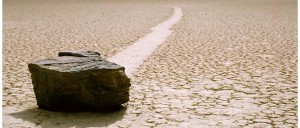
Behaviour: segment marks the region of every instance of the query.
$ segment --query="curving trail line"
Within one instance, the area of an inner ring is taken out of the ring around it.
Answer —
[[[153,31],[144,37],[139,39],[135,43],[124,50],[120,52],[114,56],[107,59],[109,61],[116,63],[125,67],[125,71],[127,75],[131,76],[131,75],[135,70],[138,66],[142,64],[144,60],[148,58],[157,47],[163,43],[164,43],[167,38],[172,32],[171,27],[181,19],[183,15],[182,10],[181,8],[174,7],[174,11],[172,16],[167,20],[162,23],[151,29]]]

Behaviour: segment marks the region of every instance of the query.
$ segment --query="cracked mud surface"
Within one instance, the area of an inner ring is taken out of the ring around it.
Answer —
[[[295,9],[291,4],[262,3],[259,5],[249,5],[249,3],[220,2],[218,3],[207,3],[207,5],[189,5],[183,6],[184,17],[174,28],[174,33],[165,44],[162,45],[138,70],[133,80],[136,85],[132,87],[135,93],[132,94],[133,99],[138,99],[141,101],[131,101],[132,106],[139,103],[143,105],[135,110],[140,112],[139,118],[145,117],[144,123],[149,126],[160,127],[174,126],[175,127],[297,127],[297,54]]]
[[[29,78],[26,63],[34,59],[38,59],[57,55],[53,54],[60,49],[72,47],[80,49],[71,43],[67,45],[56,46],[51,40],[47,39],[43,45],[38,41],[29,45],[26,36],[20,36],[33,28],[21,29],[15,32],[12,26],[29,27],[18,23],[7,22],[5,6],[4,1],[3,56],[4,75],[3,100],[3,111],[4,127],[26,126],[31,127],[142,127],[247,127],[297,127],[298,116],[297,111],[297,25],[297,10],[296,1],[292,0],[284,1],[277,0],[273,1],[269,0],[262,2],[257,0],[240,2],[228,0],[229,1],[202,2],[192,1],[175,5],[182,8],[184,16],[173,28],[174,32],[163,45],[158,48],[133,74],[130,95],[131,100],[126,104],[126,108],[118,112],[102,114],[85,112],[81,113],[62,113],[40,110],[36,108],[31,82]],[[161,2],[159,7],[151,11],[152,6],[145,6],[147,14],[139,13],[132,17],[132,22],[141,22],[145,20],[137,18],[156,16],[150,24],[134,24],[143,27],[140,36],[147,33],[148,29],[171,16],[171,6],[166,2]],[[94,43],[84,42],[82,46],[101,52],[106,58],[118,52],[97,46],[107,38],[98,38]],[[116,36],[125,40],[140,38],[134,33],[127,35]],[[104,43],[106,47],[112,48],[119,43],[115,40],[108,43]],[[110,9],[123,7],[114,3]],[[130,30],[134,31],[136,26],[131,29],[124,26],[124,31]],[[96,29],[104,32],[105,27]],[[118,45],[119,50],[125,48]],[[114,18],[106,20],[109,23]],[[130,11],[124,13],[130,15]],[[62,31],[57,26],[57,30]]]
[[[109,3],[105,2],[88,1],[85,3],[76,0],[72,2],[66,1],[55,1],[51,2],[43,1],[4,1],[3,36],[3,91],[3,101],[4,106],[28,104],[28,101],[35,102],[34,100],[30,76],[27,65],[32,61],[54,57],[56,57],[59,51],[72,50],[87,50],[98,51],[103,58],[113,55],[130,45],[136,40],[142,36],[148,33],[149,29],[164,20],[172,13],[172,9],[156,5],[149,5],[137,2],[119,3],[113,2]],[[29,98],[19,99],[19,96]]]

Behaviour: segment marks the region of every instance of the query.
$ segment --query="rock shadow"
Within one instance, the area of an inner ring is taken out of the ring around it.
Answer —
[[[122,119],[127,109],[127,107],[123,107],[119,109],[121,110],[116,111],[104,112],[95,111],[85,112],[56,112],[40,109],[38,108],[28,109],[20,112],[8,114],[11,116],[15,118],[21,119],[25,121],[28,121],[32,123],[37,127],[41,127],[46,128],[51,127],[62,128],[73,127],[77,128],[92,127],[106,127],[116,122],[117,121]]]

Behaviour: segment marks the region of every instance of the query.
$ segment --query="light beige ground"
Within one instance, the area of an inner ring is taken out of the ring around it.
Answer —
[[[297,0],[250,0],[239,2],[235,0],[225,1],[196,1],[177,4],[173,2],[164,2],[152,4],[140,2],[114,2],[103,5],[96,2],[90,3],[77,2],[71,4],[65,1],[63,6],[57,2],[47,4],[36,2],[27,3],[23,2],[17,4],[4,1],[3,60],[4,71],[3,96],[3,119],[4,127],[26,126],[31,127],[125,127],[248,127],[297,127],[297,20]],[[27,64],[31,60],[54,56],[58,50],[87,48],[101,52],[105,57],[109,57],[116,53],[147,33],[148,29],[167,19],[171,14],[173,5],[183,8],[184,17],[173,27],[174,31],[165,44],[161,45],[145,63],[132,76],[131,100],[122,111],[110,114],[88,113],[63,113],[51,112],[37,109],[27,68]],[[41,4],[45,6],[36,6]]]
[[[79,50],[84,49],[98,51],[106,58],[115,54],[119,51],[130,45],[139,38],[148,33],[150,28],[158,24],[168,18],[172,13],[172,8],[158,6],[149,2],[97,2],[92,0],[83,2],[79,0],[78,1],[58,0],[53,2],[47,1],[35,1],[31,0],[27,1],[12,1],[8,0],[4,1],[3,38],[3,53],[4,81],[3,96],[4,106],[21,105],[30,101],[34,101],[29,71],[27,67],[30,61],[57,56],[58,51],[63,50]],[[19,99],[19,95],[28,98],[23,98]]]

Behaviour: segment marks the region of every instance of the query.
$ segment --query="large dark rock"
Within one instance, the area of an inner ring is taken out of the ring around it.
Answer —
[[[29,64],[29,69],[30,71],[38,106],[41,108],[51,110],[97,110],[101,111],[125,103],[129,101],[129,94],[130,80],[124,72],[125,68],[112,62],[109,62],[100,57],[99,53],[91,51],[71,52],[59,52],[59,57],[50,59],[40,60]]]

